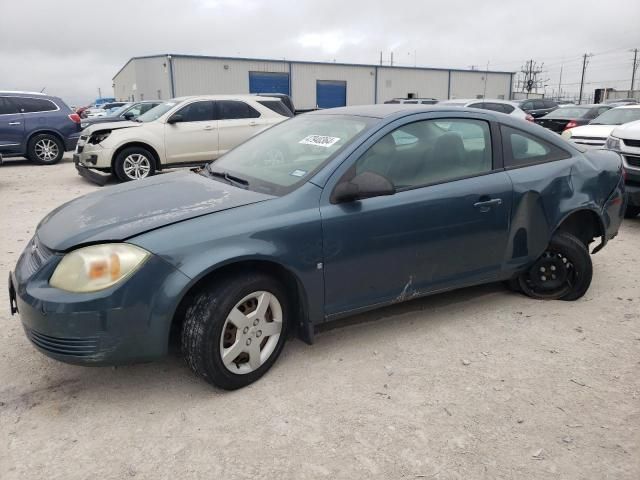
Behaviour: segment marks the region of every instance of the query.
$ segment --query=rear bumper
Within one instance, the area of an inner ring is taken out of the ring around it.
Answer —
[[[80,132],[76,132],[78,133],[71,135],[68,137],[64,139],[65,149],[65,151],[71,151],[75,150],[78,140],[80,136]]]

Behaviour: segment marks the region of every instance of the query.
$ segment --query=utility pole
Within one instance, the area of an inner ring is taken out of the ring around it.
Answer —
[[[563,68],[563,64],[561,64],[560,74],[559,78],[558,91],[558,100],[561,100],[562,98],[562,92],[561,88],[562,80]]]
[[[384,52],[380,51],[380,64],[382,67],[383,63],[383,53]]]
[[[533,91],[538,92],[538,89],[542,87],[549,79],[543,79],[539,77],[543,72],[543,63],[539,66],[531,59],[525,63],[520,72],[523,76],[522,83],[518,85],[519,89],[521,87],[523,93],[527,93],[527,98],[529,98],[529,94]]]
[[[637,68],[637,59],[638,49],[636,48],[632,50],[634,53],[633,68],[632,72],[631,85],[629,96],[630,97],[633,95],[635,79],[635,75]]]
[[[391,52],[390,55],[390,66],[393,66],[393,52]]]
[[[579,95],[578,104],[581,104],[582,100],[584,83],[585,73],[588,61],[587,61],[590,56],[592,56],[592,54],[587,54],[586,52],[583,56],[583,62],[581,79]]]
[[[483,99],[486,98],[487,82],[489,70],[489,60],[487,63],[487,67],[485,73],[484,84]]]
[[[101,88],[99,86],[98,88],[98,98],[102,98],[101,92]]]

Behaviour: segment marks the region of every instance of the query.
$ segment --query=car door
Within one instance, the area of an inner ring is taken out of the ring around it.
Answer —
[[[480,116],[459,116],[448,114],[452,118],[426,119],[388,127],[358,149],[334,175],[325,189],[321,202],[325,282],[325,309],[328,316],[410,298],[429,292],[489,280],[496,277],[501,270],[507,242],[512,188],[508,175],[501,169],[501,153],[494,128]],[[364,172],[374,172],[390,180],[398,190],[395,194],[336,204],[331,202],[331,192],[337,184]]]
[[[0,153],[4,154],[17,153],[22,153],[24,150],[23,146],[24,138],[24,127],[23,116],[20,112],[20,107],[13,97],[0,97]]]
[[[240,144],[263,129],[267,126],[260,113],[255,109],[245,102],[237,100],[222,100],[216,102],[216,106],[218,122],[218,129],[219,149],[218,156],[222,155],[231,149]]]
[[[213,160],[217,157],[218,145],[217,122],[214,118],[214,101],[208,100],[204,101],[195,101],[186,105],[171,115],[165,125],[165,145],[167,164],[186,163],[196,163]],[[178,117],[178,121],[172,122]]]

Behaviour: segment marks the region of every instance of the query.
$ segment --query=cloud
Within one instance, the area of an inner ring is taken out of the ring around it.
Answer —
[[[366,63],[378,63],[381,50],[386,60],[392,50],[396,64],[464,68],[489,65],[495,70],[517,71],[529,58],[546,63],[551,85],[557,84],[560,66],[564,56],[563,83],[576,92],[581,72],[580,54],[594,52],[587,70],[588,92],[600,84],[627,89],[630,83],[632,54],[627,51],[638,38],[633,36],[640,13],[640,2],[609,0],[605,9],[599,0],[568,0],[554,3],[553,13],[542,16],[531,10],[531,3],[523,0],[450,0],[446,2],[366,0],[310,0],[294,2],[290,0],[111,0],[107,2],[80,0],[34,0],[22,1],[0,0],[3,23],[0,29],[0,89],[39,90],[46,86],[49,93],[61,96],[69,103],[85,103],[96,97],[98,88],[105,94],[111,91],[112,77],[133,56],[172,53],[269,58]]]
[[[298,42],[302,47],[309,48],[319,48],[323,53],[334,54],[339,52],[346,46],[355,46],[361,44],[364,38],[363,36],[348,36],[339,31],[330,31],[330,32],[302,34],[298,38]]]

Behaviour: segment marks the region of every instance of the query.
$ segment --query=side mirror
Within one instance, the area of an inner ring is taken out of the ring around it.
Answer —
[[[350,180],[339,183],[336,187],[331,198],[333,203],[343,203],[380,196],[392,195],[396,193],[395,186],[385,177],[373,172],[366,171],[357,175]]]
[[[179,123],[184,121],[182,114],[176,113],[177,114],[173,114],[167,121],[168,124],[172,124]]]
[[[130,111],[125,113],[124,112],[123,118],[125,118],[127,120],[132,120],[135,116],[136,115],[132,112]]]

